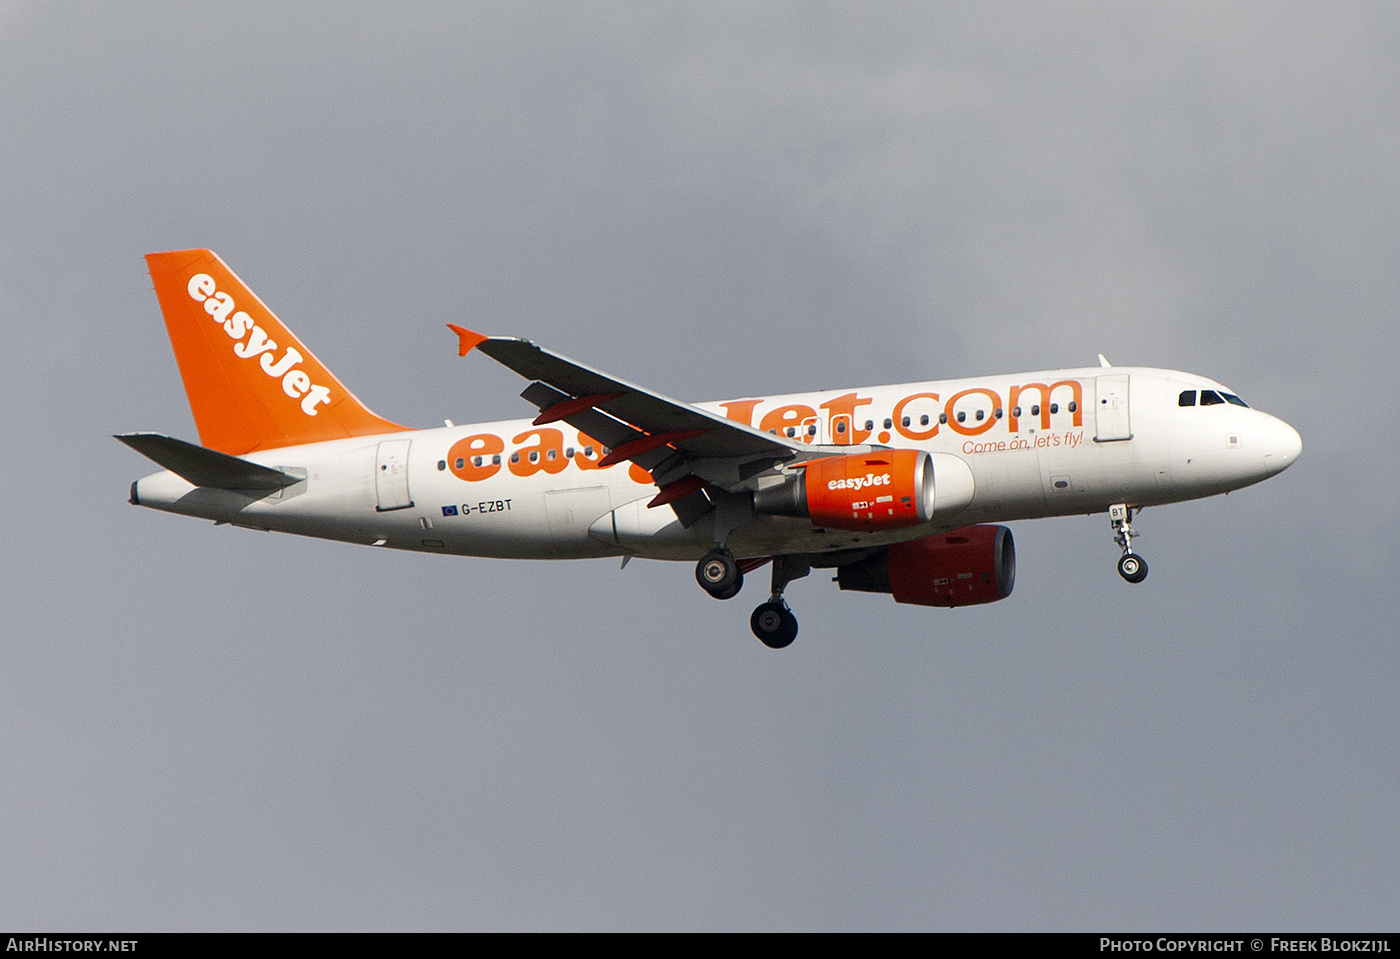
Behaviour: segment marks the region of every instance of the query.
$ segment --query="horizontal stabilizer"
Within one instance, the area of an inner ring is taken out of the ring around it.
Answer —
[[[243,490],[271,491],[291,486],[305,479],[223,453],[156,433],[131,433],[114,436],[118,440],[197,487]]]

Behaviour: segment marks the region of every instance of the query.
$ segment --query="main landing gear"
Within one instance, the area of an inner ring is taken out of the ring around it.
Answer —
[[[1128,582],[1136,584],[1142,582],[1148,576],[1148,566],[1145,560],[1132,550],[1132,539],[1135,534],[1131,525],[1133,510],[1125,504],[1114,504],[1109,507],[1110,525],[1114,532],[1114,542],[1122,548],[1123,552],[1117,564],[1119,575]]]
[[[790,610],[784,600],[780,597],[758,605],[751,616],[751,628],[755,636],[770,648],[777,649],[784,648],[792,643],[798,633],[798,624],[795,616]]]
[[[756,608],[751,616],[750,624],[754,635],[767,646],[774,649],[785,648],[793,642],[798,632],[798,622],[783,598],[783,593],[788,583],[795,579],[807,576],[811,569],[805,556],[780,555],[773,557],[772,590],[769,600]]]
[[[790,581],[809,575],[810,567],[805,556],[774,556],[773,560],[772,589],[769,599],[754,610],[750,622],[752,630],[757,638],[770,648],[779,649],[790,645],[798,634],[798,622],[783,598],[783,592]],[[714,598],[724,600],[737,595],[743,585],[743,571],[728,549],[718,548],[706,554],[698,563],[696,569],[696,581]]]
[[[713,597],[722,600],[726,600],[736,596],[743,586],[743,573],[733,555],[726,549],[720,548],[707,553],[698,563],[696,569],[696,579],[700,586]]]

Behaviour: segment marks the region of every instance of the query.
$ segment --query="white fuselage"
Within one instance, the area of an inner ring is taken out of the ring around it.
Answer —
[[[1232,402],[1179,406],[1183,390],[1229,394],[1220,384],[1192,374],[1144,368],[1110,367],[1038,372],[697,404],[749,425],[831,448],[854,444],[922,449],[934,454],[936,516],[927,525],[879,533],[816,529],[809,520],[753,514],[727,538],[738,557],[834,551],[910,539],[969,524],[1103,511],[1116,502],[1143,507],[1219,494],[1258,482],[1290,465],[1302,448],[1297,432],[1276,417]],[[523,419],[353,438],[249,453],[247,460],[306,477],[304,482],[272,494],[197,488],[169,471],[144,477],[133,488],[133,501],[152,508],[262,529],[396,548],[486,557],[556,559],[631,554],[658,559],[695,560],[715,544],[714,513],[685,530],[669,506],[647,507],[657,490],[644,473],[626,463],[597,469],[597,444],[562,422],[539,428]]]

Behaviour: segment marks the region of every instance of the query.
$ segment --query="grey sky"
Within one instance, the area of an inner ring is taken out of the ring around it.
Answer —
[[[1398,460],[1384,409],[1395,389],[1400,271],[1400,13],[1390,4],[845,5],[0,3],[0,399],[7,414],[0,682],[0,924],[35,929],[617,928],[786,929],[1394,929],[1400,921],[1400,728],[1393,548]],[[130,508],[125,490],[149,465],[108,437],[138,428],[197,438],[141,255],[190,245],[213,247],[376,413],[413,426],[527,414],[517,379],[481,357],[458,360],[445,321],[530,338],[618,375],[693,400],[1093,363],[1094,355],[1214,376],[1300,429],[1306,447],[1298,465],[1256,489],[1142,515],[1148,583],[1121,583],[1105,516],[1017,524],[1019,583],[1007,602],[969,611],[907,608],[811,577],[790,588],[802,635],[779,655],[748,634],[753,587],[731,604],[709,600],[684,564],[518,563],[420,557],[237,530]]]

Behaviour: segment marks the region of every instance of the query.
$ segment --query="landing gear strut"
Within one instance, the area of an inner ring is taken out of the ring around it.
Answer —
[[[1128,582],[1136,584],[1142,582],[1148,576],[1148,566],[1145,560],[1132,550],[1132,539],[1135,534],[1131,525],[1133,510],[1125,504],[1114,504],[1109,507],[1110,525],[1114,532],[1114,542],[1120,546],[1123,552],[1117,564],[1119,575]]]
[[[743,586],[743,574],[737,562],[729,551],[721,548],[709,552],[698,563],[696,569],[696,579],[700,586],[715,599],[726,600],[736,596]]]
[[[780,556],[773,557],[772,592],[768,601],[759,605],[751,616],[751,628],[757,638],[770,648],[777,649],[785,648],[792,643],[798,633],[798,622],[783,598],[783,592],[789,581],[809,575],[810,567],[804,556]]]

